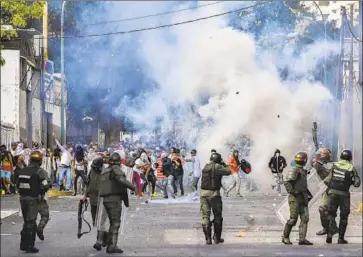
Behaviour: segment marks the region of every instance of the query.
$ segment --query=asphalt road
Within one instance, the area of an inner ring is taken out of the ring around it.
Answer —
[[[126,223],[124,229],[124,235],[120,235],[119,245],[125,252],[119,256],[282,256],[302,256],[313,257],[334,256],[338,257],[347,256],[362,256],[362,224],[361,215],[353,214],[351,216],[346,239],[351,243],[347,245],[337,245],[335,237],[332,246],[324,243],[325,238],[316,236],[315,232],[320,229],[319,220],[316,209],[310,210],[311,221],[309,225],[308,239],[316,244],[312,246],[297,246],[297,230],[293,231],[291,235],[293,246],[286,246],[281,244],[282,225],[275,215],[275,207],[284,199],[271,194],[249,193],[242,198],[233,197],[223,198],[224,204],[224,224],[223,237],[227,240],[224,244],[206,246],[201,226],[200,208],[198,202],[192,202],[186,197],[175,200],[159,200],[144,204],[135,199],[131,199],[131,206],[128,210]],[[45,230],[45,241],[36,240],[36,245],[40,250],[37,256],[51,257],[56,256],[107,256],[105,252],[98,252],[92,248],[95,239],[96,229],[92,228],[92,233],[84,235],[81,239],[77,239],[77,206],[79,197],[50,198],[51,219]],[[2,219],[1,232],[1,257],[26,255],[19,250],[20,231],[22,224],[22,218],[16,212],[18,208],[17,197],[11,196],[1,197],[1,205],[2,215],[13,214]],[[90,215],[86,215],[87,220],[91,220]],[[86,230],[87,226],[83,223],[83,229]]]

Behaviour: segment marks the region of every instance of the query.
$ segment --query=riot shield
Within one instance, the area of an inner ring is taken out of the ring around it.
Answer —
[[[99,197],[98,203],[98,207],[97,212],[95,225],[96,225],[98,231],[102,231],[107,232],[109,231],[110,223],[108,217],[107,212],[103,204],[103,197]]]
[[[122,207],[121,220],[120,233],[122,235],[123,235],[124,229],[126,222],[128,209],[123,202]],[[125,173],[127,180],[132,181],[133,171],[133,169],[128,167],[124,165],[122,165],[121,168],[124,173]],[[130,193],[128,189],[128,194],[129,196],[129,192]]]
[[[311,199],[308,205],[310,209],[314,204],[320,198],[322,194],[326,189],[327,188],[323,182],[320,178],[315,169],[313,168],[310,173],[309,177],[308,178],[308,188],[310,192],[311,196]],[[276,209],[276,214],[281,222],[282,222],[284,225],[289,218],[289,212],[288,197],[286,197],[282,202]]]

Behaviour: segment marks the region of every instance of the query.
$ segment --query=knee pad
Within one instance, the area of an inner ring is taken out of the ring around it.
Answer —
[[[287,224],[291,226],[295,226],[297,222],[297,219],[289,219],[287,222]]]
[[[323,215],[327,216],[328,214],[328,210],[327,206],[319,206],[319,211],[320,215]]]
[[[309,221],[309,217],[301,217],[301,223],[308,223]]]
[[[120,223],[118,222],[114,224],[115,231],[116,229],[118,231],[120,228]]]
[[[340,225],[346,226],[348,223],[348,217],[340,217],[340,221],[339,225],[342,226]]]
[[[203,225],[207,226],[211,223],[209,219],[203,218],[202,221],[202,225]]]
[[[340,218],[343,219],[348,219],[349,213],[350,215],[350,210],[349,209],[347,210],[340,210]]]

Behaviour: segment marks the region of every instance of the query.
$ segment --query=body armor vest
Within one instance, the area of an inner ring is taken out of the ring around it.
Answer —
[[[25,196],[38,197],[41,193],[41,183],[40,179],[38,175],[38,167],[27,167],[19,171],[17,185],[20,196]]]
[[[215,168],[215,164],[210,164],[202,170],[201,189],[206,190],[219,191],[221,187],[221,176],[216,176]]]
[[[100,182],[99,193],[101,197],[109,196],[114,195],[118,195],[122,196],[127,190],[126,188],[113,178],[113,169],[117,167],[114,165],[103,170],[100,176]]]
[[[297,171],[299,172],[298,177],[294,186],[295,191],[300,192],[298,193],[306,192],[308,191],[307,178],[307,171],[302,168],[301,168]]]
[[[339,168],[335,166],[334,165],[333,170],[332,179],[329,187],[332,189],[345,192],[348,192],[352,182],[351,172],[348,170]]]

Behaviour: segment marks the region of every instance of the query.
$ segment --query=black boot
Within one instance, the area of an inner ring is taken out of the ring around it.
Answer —
[[[63,191],[64,191],[64,186],[62,185],[64,184],[60,185],[60,189],[58,190]]]
[[[26,237],[27,239],[27,244],[26,253],[38,253],[39,251],[34,245],[36,237],[36,228],[28,232]]]
[[[301,222],[300,226],[299,227],[299,245],[313,245],[313,243],[312,243],[306,239],[307,229],[308,224],[305,222]]]
[[[332,239],[334,230],[334,222],[331,220],[329,220],[329,225],[327,230],[327,234],[326,243],[330,244],[332,243]]]
[[[109,244],[106,249],[106,253],[123,253],[123,249],[122,251],[121,249],[117,247],[118,235],[118,233],[117,232],[112,234],[112,237]]]
[[[347,222],[345,221],[340,220],[339,229],[339,233],[338,244],[348,244],[348,240],[347,242],[344,238],[347,226]]]
[[[285,226],[283,233],[282,240],[283,243],[289,245],[291,245],[292,244],[289,238],[292,228],[292,226],[290,224],[286,223]]]
[[[211,230],[211,223],[207,224],[209,225],[202,225],[204,234],[205,236],[206,244],[210,245],[211,243],[212,245]]]
[[[42,229],[38,227],[37,229],[37,233],[36,233],[38,237],[41,241],[44,241],[45,238],[44,237],[43,229]]]
[[[110,241],[111,239],[108,232],[104,232],[104,234],[102,242],[102,247],[105,247],[110,244]]]
[[[221,239],[222,229],[222,221],[219,223],[215,222],[213,223],[214,227],[214,233],[213,237],[214,241],[215,244],[224,243],[224,239],[222,237]]]
[[[104,231],[99,231],[98,229],[97,234],[97,240],[93,247],[95,249],[98,251],[100,251],[102,248],[102,244],[104,236],[105,231],[104,233]]]
[[[328,221],[326,216],[325,213],[320,213],[320,217],[321,223],[323,227],[323,229],[317,232],[316,235],[326,235],[327,233],[327,228],[329,224],[329,221]]]
[[[26,237],[26,233],[23,229],[20,234],[21,234],[20,249],[22,251],[26,251],[27,247]]]

